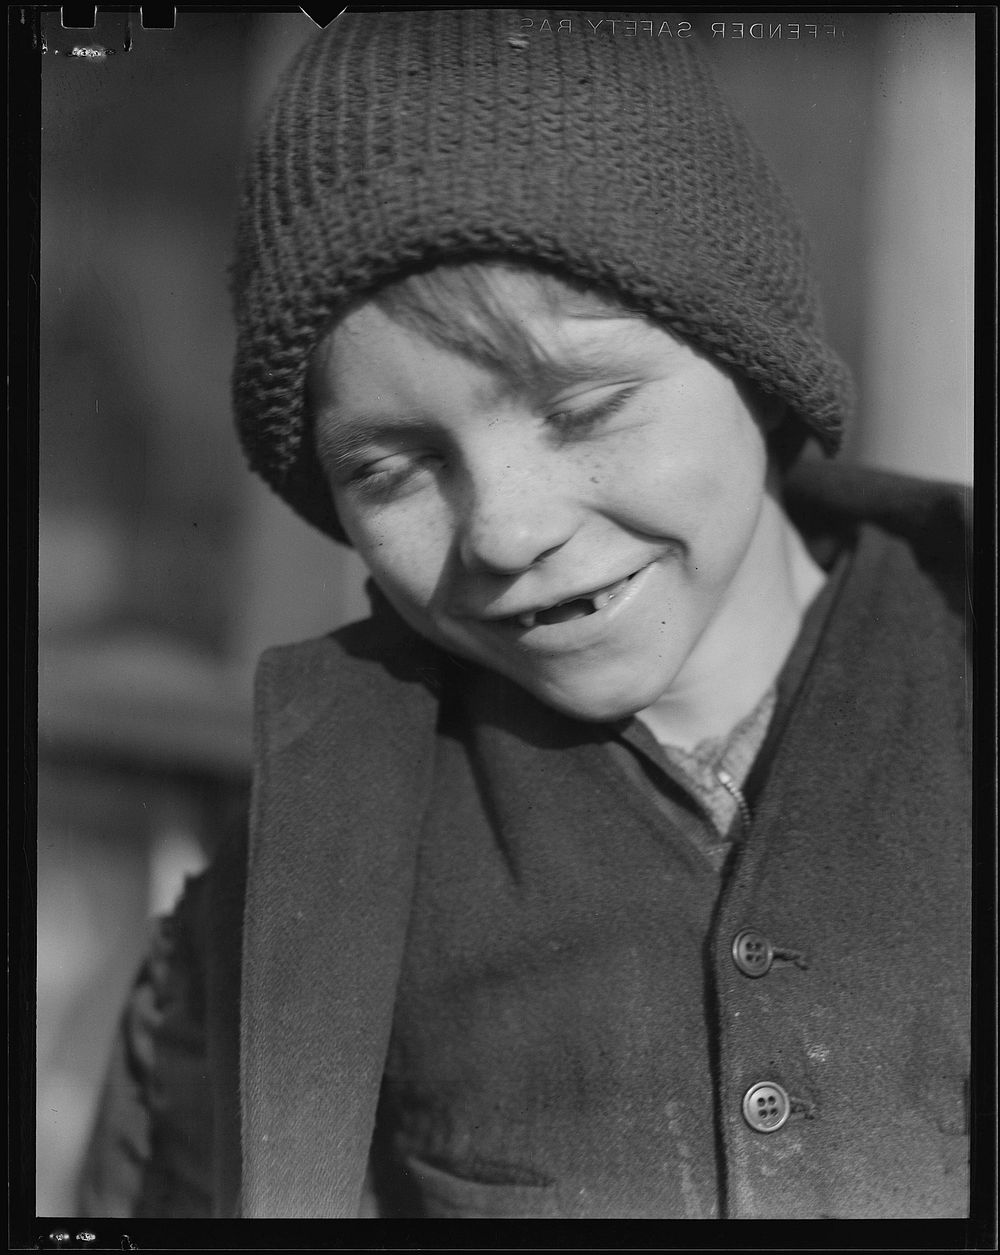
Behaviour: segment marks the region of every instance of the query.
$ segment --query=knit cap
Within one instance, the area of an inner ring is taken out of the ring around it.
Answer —
[[[828,453],[836,452],[852,397],[848,372],[825,342],[803,234],[789,201],[717,87],[693,39],[654,35],[626,39],[596,13],[498,9],[416,10],[343,14],[304,48],[278,86],[247,172],[232,276],[238,334],[233,390],[238,430],[250,465],[303,517],[337,539],[344,539],[308,426],[304,386],[310,355],[333,321],[352,301],[408,272],[442,263],[496,258],[533,263],[610,292],[782,400]]]

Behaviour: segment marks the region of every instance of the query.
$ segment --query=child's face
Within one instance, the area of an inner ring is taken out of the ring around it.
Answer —
[[[501,672],[555,708],[585,720],[609,720],[632,714],[685,685],[706,659],[721,652],[738,660],[742,613],[769,559],[767,531],[760,523],[767,463],[763,433],[740,390],[721,368],[665,331],[639,318],[551,308],[538,301],[523,308],[524,328],[560,369],[526,387],[429,342],[367,303],[342,320],[318,354],[314,377],[318,447],[345,530],[389,600],[412,627],[447,650]]]

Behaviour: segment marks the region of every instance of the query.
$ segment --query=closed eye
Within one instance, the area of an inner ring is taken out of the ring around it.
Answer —
[[[415,451],[406,451],[389,454],[370,460],[355,459],[352,464],[340,465],[334,477],[335,486],[354,491],[364,498],[374,501],[386,500],[399,495],[417,485],[423,472],[433,472],[444,464],[444,458],[438,453]]]
[[[636,384],[614,392],[595,404],[579,407],[569,407],[549,413],[546,418],[546,422],[555,429],[559,436],[567,440],[585,437],[625,407],[641,386]]]

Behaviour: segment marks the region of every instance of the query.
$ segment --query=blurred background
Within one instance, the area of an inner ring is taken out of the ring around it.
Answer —
[[[241,821],[249,781],[251,672],[261,648],[325,631],[365,613],[358,561],[302,524],[244,469],[229,418],[228,383],[234,342],[225,281],[242,155],[279,70],[316,26],[298,10],[180,10],[174,30],[143,30],[136,13],[99,13],[96,29],[73,32],[79,44],[116,48],[106,57],[65,56],[51,49],[42,56],[42,264],[41,277],[37,1107],[37,1215],[73,1214],[73,1184],[121,1000],[144,947],[151,915],[165,911],[229,826]],[[752,131],[795,196],[811,229],[831,339],[856,372],[863,400],[845,457],[936,478],[972,481],[973,16],[945,13],[853,12],[688,14]],[[753,22],[781,33],[754,39]]]

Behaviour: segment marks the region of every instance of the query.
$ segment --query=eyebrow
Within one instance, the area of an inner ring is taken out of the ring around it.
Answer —
[[[637,356],[626,351],[612,351],[601,349],[584,356],[542,360],[537,363],[528,387],[549,391],[554,387],[562,387],[595,382],[633,373],[639,366]],[[513,387],[519,387],[516,381]]]
[[[637,344],[630,337],[611,344],[604,343],[590,347],[582,345],[559,356],[549,356],[542,353],[533,354],[524,375],[517,377],[513,371],[503,372],[497,392],[497,399],[526,397],[534,401],[560,389],[586,384],[623,382],[648,366],[649,346]]]
[[[339,467],[349,465],[358,455],[378,442],[389,438],[429,431],[434,423],[424,414],[406,415],[389,414],[376,411],[353,414],[348,422],[342,421],[336,405],[329,405],[317,414],[315,426],[315,439],[317,452],[321,460]]]

